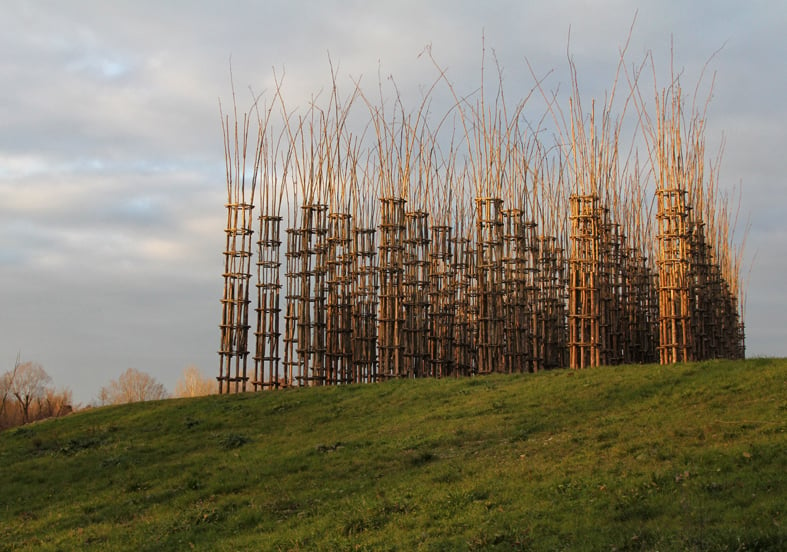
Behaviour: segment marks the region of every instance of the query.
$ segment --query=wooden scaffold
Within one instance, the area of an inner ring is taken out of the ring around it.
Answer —
[[[298,332],[298,344],[297,348],[300,372],[297,377],[303,386],[326,385],[326,283],[327,267],[326,263],[327,243],[327,205],[323,203],[307,203],[301,206],[300,261],[300,293],[297,300],[298,308],[297,328]]]
[[[297,208],[294,217],[295,227],[291,227],[286,230],[287,240],[287,245],[285,257],[285,280],[286,284],[285,297],[286,308],[284,317],[285,327],[283,339],[284,350],[282,382],[280,387],[287,387],[297,384],[302,373],[301,360],[298,354],[298,315],[301,279],[300,275],[301,265],[300,257],[301,253],[301,229],[297,227]]]
[[[691,328],[688,245],[689,210],[686,201],[686,191],[679,188],[661,188],[656,191],[657,197],[657,227],[658,255],[657,262],[659,278],[658,286],[659,294],[659,356],[661,364],[666,364],[693,360],[693,352]]]
[[[353,280],[353,299],[352,312],[353,328],[352,339],[353,383],[368,383],[377,381],[378,364],[377,353],[378,269],[376,259],[377,255],[375,241],[376,229],[367,227],[354,227],[353,232],[354,247]]]
[[[429,341],[429,296],[428,292],[429,280],[429,234],[428,213],[420,210],[405,213],[405,230],[403,244],[403,307],[404,317],[402,326],[404,373],[406,377],[424,377],[429,375],[430,364]]]
[[[277,162],[278,147],[272,145],[269,129],[272,107],[262,111],[264,116],[257,110],[258,136],[253,179],[260,182],[258,195],[260,214],[258,218],[257,263],[256,283],[255,332],[254,376],[251,381],[254,390],[275,389],[287,383],[282,377],[280,362],[280,342],[281,294],[282,286],[280,277],[281,261],[280,253],[282,221],[281,208],[288,166],[287,156],[282,163]]]
[[[479,375],[504,371],[505,323],[503,305],[503,270],[502,259],[503,255],[502,208],[503,200],[495,197],[477,197],[476,202],[476,263],[475,270],[478,289],[477,342],[477,368]]]
[[[327,348],[326,352],[327,362],[326,384],[352,383],[354,379],[352,364],[352,285],[354,253],[352,249],[353,242],[351,234],[352,224],[352,216],[348,213],[334,213],[328,215],[327,290]]]
[[[537,298],[535,310],[535,336],[534,371],[564,367],[566,363],[566,289],[565,272],[562,248],[558,247],[557,239],[553,236],[539,235],[538,242],[537,277],[536,281],[537,291]]]
[[[225,267],[223,275],[224,279],[224,291],[221,301],[222,305],[220,362],[219,393],[224,393],[245,391],[247,381],[248,333],[250,326],[248,322],[249,296],[249,288],[251,280],[251,255],[252,229],[250,228],[253,205],[239,197],[236,201],[227,202],[228,220],[226,230]]]
[[[690,321],[689,326],[692,330],[693,358],[700,359],[714,358],[716,354],[722,352],[723,345],[717,342],[718,335],[716,329],[713,305],[717,294],[711,274],[712,253],[710,244],[705,242],[705,223],[698,218],[694,218],[690,223],[688,231],[688,244],[687,248],[690,272],[689,279],[691,304],[690,309]]]
[[[402,377],[406,375],[404,370],[402,332],[404,319],[403,290],[403,242],[405,230],[405,200],[400,197],[386,197],[380,199],[379,252],[379,279],[378,352],[379,368],[378,377],[383,378]]]
[[[541,143],[546,116],[535,126],[525,119],[524,101],[511,105],[501,91],[492,97],[482,92],[464,98],[441,72],[417,111],[408,114],[398,90],[394,104],[374,105],[358,87],[343,104],[334,85],[327,107],[314,98],[307,113],[287,112],[277,80],[280,134],[267,131],[273,110],[266,108],[263,120],[255,97],[259,132],[256,144],[250,139],[249,116],[233,125],[222,115],[227,173],[226,216],[218,387],[221,393],[303,386],[357,384],[396,378],[441,377],[654,362],[668,363],[745,356],[744,298],[740,280],[741,252],[731,252],[730,214],[715,179],[718,168],[704,170],[704,113],[685,114],[678,78],[656,96],[655,114],[637,82],[645,72],[625,75],[632,88],[623,105],[634,105],[639,114],[629,155],[621,154],[622,118],[612,116],[614,88],[596,120],[596,104],[584,114],[572,62],[572,88],[567,112],[542,90],[559,135],[555,145]],[[428,98],[444,82],[456,104],[440,119],[434,120]],[[354,99],[362,99],[370,117],[364,130],[356,134],[357,112],[350,112]],[[637,145],[644,140],[651,167],[640,172]],[[249,323],[252,287],[256,287],[256,313]],[[253,373],[247,373],[248,354],[253,354]],[[250,348],[247,335],[253,327],[255,342]]]
[[[601,266],[602,284],[601,288],[602,336],[603,349],[602,364],[607,365],[618,365],[623,363],[626,353],[628,338],[623,327],[623,313],[626,300],[623,285],[625,262],[624,256],[625,252],[623,243],[626,237],[621,233],[619,224],[611,220],[611,215],[607,210],[603,215],[605,220],[602,224],[602,237]]]
[[[475,263],[475,251],[469,238],[459,235],[452,239],[453,248],[452,263],[453,283],[452,290],[453,302],[455,306],[453,344],[453,374],[459,376],[467,376],[477,373],[477,335],[478,299]]]
[[[286,380],[282,379],[279,366],[280,358],[279,346],[280,340],[280,296],[282,287],[279,276],[281,263],[280,258],[280,232],[282,217],[262,214],[259,218],[259,239],[257,243],[257,285],[256,330],[255,373],[253,381],[254,390],[280,387]]]
[[[628,247],[625,254],[624,285],[623,323],[627,339],[625,363],[647,363],[658,362],[658,353],[657,349],[658,335],[656,330],[658,307],[657,301],[653,300],[654,291],[653,286],[654,274],[648,263],[646,256],[638,248]]]
[[[225,151],[227,195],[226,207],[227,219],[225,231],[224,268],[223,274],[224,286],[221,302],[222,308],[220,328],[221,336],[219,353],[220,361],[218,381],[218,393],[225,393],[245,391],[249,378],[247,374],[250,290],[251,275],[254,196],[257,171],[247,184],[246,167],[250,119],[245,115],[241,129],[235,112],[235,124],[230,126],[229,118],[222,117]],[[260,160],[255,156],[255,170]]]
[[[530,247],[531,223],[524,221],[524,212],[520,209],[503,209],[501,214],[503,234],[502,239],[502,260],[503,274],[502,278],[505,346],[504,351],[504,371],[508,373],[533,371],[533,335],[532,318],[534,277],[535,267],[532,262]]]
[[[430,265],[429,276],[428,302],[429,368],[427,375],[434,377],[445,377],[453,374],[454,352],[455,291],[454,286],[455,277],[452,264],[452,227],[447,225],[435,225],[430,228],[431,234],[429,260]]]
[[[569,309],[568,316],[569,342],[569,367],[574,369],[600,365],[602,348],[601,337],[601,306],[599,269],[600,259],[600,219],[599,198],[595,195],[573,195],[569,198],[570,208],[571,233],[570,237],[571,251],[569,259]]]

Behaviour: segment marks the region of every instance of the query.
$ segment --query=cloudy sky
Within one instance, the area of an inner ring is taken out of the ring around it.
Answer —
[[[330,82],[329,51],[341,82],[391,73],[404,89],[430,83],[435,71],[419,54],[427,44],[455,82],[471,82],[479,73],[482,35],[505,69],[507,93],[533,86],[526,59],[537,72],[565,76],[567,37],[579,71],[583,93],[601,96],[613,77],[619,51],[637,14],[629,52],[635,60],[651,50],[657,60],[668,60],[672,40],[676,65],[692,83],[716,50],[709,67],[717,74],[708,130],[710,144],[727,136],[720,183],[724,189],[742,188],[742,218],[751,218],[744,273],[749,285],[746,314],[748,356],[787,356],[787,286],[787,187],[784,182],[787,141],[787,4],[775,1],[582,0],[400,1],[281,0],[259,1],[4,1],[0,6],[0,372],[11,367],[19,351],[23,359],[40,362],[58,385],[71,387],[79,403],[94,401],[100,388],[130,366],[153,374],[172,391],[183,368],[194,363],[207,375],[217,375],[225,192],[224,157],[217,102],[230,102],[229,65],[238,89],[262,91],[273,87],[273,68],[285,75],[285,95],[295,107]]]

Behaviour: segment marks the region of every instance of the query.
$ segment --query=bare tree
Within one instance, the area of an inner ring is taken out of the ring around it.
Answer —
[[[20,363],[20,354],[18,354],[12,371],[7,371],[0,376],[0,394],[2,401],[0,404],[0,420],[3,420],[6,412],[6,407],[9,396],[12,392],[11,389],[13,380]]]
[[[13,376],[12,372],[7,372],[0,376],[0,396],[2,400],[0,404],[0,417],[5,411],[7,400],[11,390],[11,384],[13,380]]]
[[[2,426],[5,419],[6,407],[11,390],[11,384],[13,380],[13,373],[9,371],[0,376],[0,397],[2,401],[0,404],[0,427]]]
[[[205,377],[196,366],[190,365],[184,369],[181,379],[177,381],[175,392],[175,397],[192,397],[203,396],[216,393],[217,389],[217,385],[215,380]]]
[[[113,380],[106,386],[101,389],[99,396],[100,404],[119,404],[163,399],[169,396],[164,386],[148,374],[130,367],[120,375],[117,380]]]
[[[30,422],[30,405],[44,396],[47,389],[47,384],[51,382],[51,379],[40,364],[32,362],[27,362],[17,365],[11,381],[11,392],[18,402],[22,410],[23,423]]]
[[[41,419],[53,417],[58,417],[66,415],[73,411],[73,395],[70,389],[65,388],[59,391],[53,388],[46,388],[42,397],[37,399],[37,407],[36,418]]]

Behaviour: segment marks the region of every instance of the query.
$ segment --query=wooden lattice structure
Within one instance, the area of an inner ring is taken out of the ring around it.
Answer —
[[[285,275],[286,286],[285,297],[286,306],[284,320],[285,331],[283,340],[284,348],[282,381],[285,386],[290,386],[300,381],[301,365],[298,353],[298,314],[300,294],[300,262],[301,250],[300,245],[301,229],[297,228],[287,228],[286,268]]]
[[[692,340],[689,265],[689,213],[686,190],[678,188],[662,188],[657,191],[658,251],[659,289],[659,357],[662,364],[694,360],[694,350]]]
[[[566,347],[567,343],[566,326],[566,287],[565,264],[563,258],[563,252],[554,236],[540,235],[538,239],[537,273],[535,294],[536,298],[534,318],[534,370],[552,369],[566,366]]]
[[[352,285],[353,279],[352,266],[354,261],[352,231],[352,218],[349,213],[333,213],[328,214],[327,262],[327,322],[326,333],[327,337],[326,354],[327,365],[326,384],[352,383],[355,379],[353,374],[352,327]]]
[[[456,308],[455,299],[456,292],[452,250],[453,241],[451,225],[435,225],[430,228],[431,234],[429,260],[429,281],[427,303],[429,352],[429,366],[427,375],[435,377],[443,377],[454,374],[454,349]]]
[[[230,124],[229,119],[222,117],[225,150],[227,199],[225,205],[227,217],[225,228],[224,268],[223,273],[224,284],[221,302],[220,342],[219,359],[218,392],[223,393],[246,391],[249,378],[247,373],[250,293],[253,237],[253,201],[256,184],[256,174],[247,181],[246,168],[246,154],[249,132],[249,118],[245,116],[240,130],[236,113],[234,126]]]
[[[647,262],[647,258],[637,248],[627,248],[624,258],[623,295],[624,301],[622,305],[623,331],[626,338],[626,343],[624,363],[649,363],[658,361],[657,340],[658,299],[654,297],[656,287],[653,282],[657,275],[653,273]]]
[[[713,247],[707,240],[706,225],[694,215],[695,209],[690,205],[688,192],[680,188],[662,188],[657,191],[658,248],[659,332],[659,357],[661,364],[715,358],[744,358],[745,352],[743,332],[739,323],[737,300],[714,255]]]
[[[404,316],[402,328],[403,342],[402,352],[404,364],[404,374],[408,377],[423,377],[430,374],[429,327],[429,270],[430,266],[429,251],[429,235],[428,212],[418,210],[405,213],[405,231],[403,243],[403,308]]]
[[[257,298],[255,339],[256,337],[256,352],[254,356],[255,372],[252,382],[255,390],[284,385],[286,381],[280,372],[280,296],[282,287],[280,277],[280,249],[281,243],[280,232],[282,216],[260,215],[259,220],[259,239],[257,243]]]
[[[600,365],[603,346],[601,335],[601,309],[600,256],[600,226],[598,197],[594,195],[574,195],[570,197],[571,243],[571,251],[569,259],[569,290],[568,317],[569,339],[569,366],[574,369]]]
[[[353,228],[354,249],[354,262],[352,268],[353,301],[352,310],[352,341],[353,383],[367,383],[376,381],[378,373],[377,339],[378,283],[377,253],[375,240],[376,228],[357,228]]]
[[[379,253],[379,285],[378,346],[379,377],[386,378],[406,376],[403,358],[404,292],[403,287],[404,263],[405,199],[398,197],[387,197],[380,200]]]
[[[250,142],[248,118],[233,127],[223,120],[227,166],[227,189],[219,377],[219,392],[367,383],[393,378],[440,377],[654,362],[669,363],[720,357],[741,358],[746,354],[739,252],[732,251],[726,195],[717,191],[717,169],[704,169],[703,113],[686,113],[677,79],[657,95],[656,106],[647,106],[635,77],[626,103],[638,109],[637,140],[647,144],[650,168],[640,169],[637,154],[620,159],[622,123],[612,113],[613,92],[600,111],[583,112],[575,80],[565,119],[557,120],[557,144],[543,144],[544,131],[526,121],[524,103],[508,106],[501,91],[490,105],[482,92],[474,103],[448,86],[454,106],[438,121],[431,119],[429,95],[447,78],[442,70],[415,113],[408,114],[400,97],[390,106],[374,104],[358,85],[345,103],[338,94],[335,80],[327,107],[314,103],[304,115],[288,112],[277,84],[281,133],[272,132],[273,106],[257,114],[260,138]],[[360,97],[369,114],[367,129],[357,133],[349,127],[351,106]],[[247,374],[248,332],[254,328],[254,372]],[[255,315],[249,323],[250,289],[257,288]],[[258,186],[260,214],[254,217],[254,193]],[[559,113],[550,97],[548,113]]]
[[[491,197],[478,197],[476,201],[476,264],[475,269],[478,288],[477,343],[478,373],[483,374],[504,371],[505,323],[503,307],[503,246],[502,199]]]
[[[326,260],[327,246],[327,205],[323,203],[309,203],[301,206],[300,248],[300,270],[298,274],[300,281],[299,294],[297,298],[297,323],[299,371],[295,377],[303,385],[323,385],[327,384],[326,359],[326,286],[327,268]]]
[[[501,216],[503,231],[502,265],[503,271],[502,279],[504,323],[504,370],[509,373],[535,370],[534,340],[535,336],[534,311],[535,266],[532,257],[531,242],[535,225],[525,220],[525,213],[520,209],[503,209]]]
[[[220,358],[219,393],[245,391],[247,382],[249,378],[247,374],[249,318],[249,289],[251,282],[252,212],[253,204],[246,202],[241,193],[227,204],[228,219],[227,223],[224,271],[224,292],[222,297],[221,340]]]
[[[477,373],[477,341],[478,299],[476,273],[476,257],[469,238],[458,236],[453,239],[452,269],[454,281],[452,288],[452,297],[455,308],[453,341],[454,345],[453,364],[453,374],[467,376]]]

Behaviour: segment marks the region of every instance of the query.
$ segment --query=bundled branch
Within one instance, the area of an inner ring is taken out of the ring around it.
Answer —
[[[233,90],[233,120],[220,109],[226,162],[227,202],[227,222],[225,230],[224,273],[224,289],[221,301],[222,309],[220,328],[221,338],[219,353],[220,363],[218,381],[219,393],[246,391],[249,378],[247,374],[249,315],[252,249],[253,201],[261,167],[264,141],[264,134],[259,132],[252,151],[249,143],[251,117],[245,113],[239,122],[235,96]],[[251,160],[251,176],[247,171]],[[253,159],[248,159],[250,153]]]

